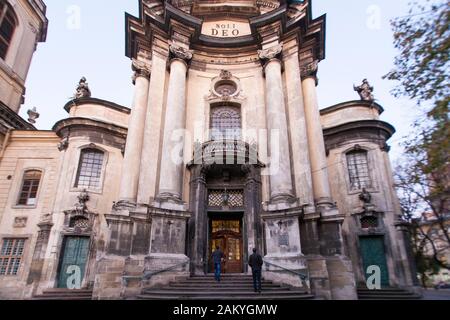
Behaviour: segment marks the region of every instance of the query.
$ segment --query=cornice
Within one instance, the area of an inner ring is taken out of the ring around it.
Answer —
[[[83,98],[75,99],[68,101],[64,107],[65,110],[69,113],[70,113],[70,109],[75,106],[80,106],[86,104],[94,104],[99,105],[118,111],[126,114],[130,114],[132,110],[128,108],[109,101],[96,98],[89,97],[85,97]]]
[[[362,100],[352,100],[354,101],[349,101],[340,103],[320,110],[320,114],[322,115],[326,115],[343,109],[355,107],[366,107],[371,109],[374,108],[377,110],[380,115],[384,112],[384,108],[382,106],[375,102],[366,101]]]

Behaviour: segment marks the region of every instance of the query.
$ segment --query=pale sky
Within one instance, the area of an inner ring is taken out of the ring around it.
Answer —
[[[26,101],[21,110],[21,115],[26,118],[26,111],[36,105],[41,115],[37,123],[38,129],[51,129],[55,122],[68,116],[63,107],[73,94],[79,79],[84,75],[87,79],[94,97],[104,99],[129,107],[133,96],[130,61],[125,55],[125,45],[124,12],[137,15],[138,0],[45,0],[48,10],[49,27],[47,41],[38,45],[26,84],[27,88]],[[346,101],[359,99],[358,94],[353,91],[353,84],[360,84],[364,77],[375,87],[374,93],[377,100],[386,110],[381,119],[390,123],[396,127],[397,132],[389,142],[392,147],[390,159],[396,159],[401,152],[398,142],[410,132],[410,125],[419,112],[412,101],[395,99],[390,93],[395,83],[381,78],[392,68],[396,51],[393,45],[392,31],[389,22],[394,17],[407,15],[409,0],[343,0],[339,1],[323,0],[313,0],[313,13],[315,17],[327,13],[326,59],[320,63],[318,94],[320,107],[323,108]],[[81,14],[79,27],[74,28],[73,13],[79,10]]]

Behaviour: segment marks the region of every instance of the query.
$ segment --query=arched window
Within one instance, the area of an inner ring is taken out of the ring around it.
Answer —
[[[17,20],[14,11],[10,5],[4,0],[0,0],[0,58],[5,59],[17,24]]]
[[[76,180],[75,187],[82,188],[99,188],[104,156],[104,152],[100,150],[91,148],[88,148],[81,151]]]
[[[231,106],[216,106],[211,108],[211,140],[217,140],[222,139],[239,140],[241,137],[241,113],[239,107]]]
[[[42,174],[41,171],[35,170],[29,170],[24,173],[21,190],[18,201],[18,205],[32,206],[36,205],[37,195],[39,187]]]
[[[371,188],[372,186],[369,170],[368,163],[368,158],[367,151],[363,150],[354,150],[356,151],[351,151],[346,154],[350,185],[351,190],[361,190],[364,188]]]

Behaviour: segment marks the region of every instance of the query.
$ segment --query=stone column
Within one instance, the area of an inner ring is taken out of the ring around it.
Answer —
[[[162,133],[164,104],[165,94],[165,86],[167,74],[167,57],[159,54],[155,50],[152,55],[152,73],[150,81],[148,103],[145,125],[144,137],[142,151],[140,169],[139,183],[137,201],[138,204],[148,204],[154,200],[158,181],[158,167]]]
[[[170,62],[170,75],[167,96],[167,101],[165,119],[163,145],[162,151],[159,193],[158,198],[177,201],[181,201],[181,195],[183,172],[183,148],[184,142],[185,116],[186,92],[186,78],[188,66],[186,62],[192,59],[193,52],[173,43],[170,46],[170,51],[172,55]]]
[[[282,79],[282,63],[277,57],[282,51],[282,44],[263,50],[259,50],[259,58],[265,61],[264,70],[265,74],[267,123],[270,159],[270,201],[275,203],[280,202],[284,202],[294,198],[291,171],[289,142],[284,93]]]
[[[316,91],[316,83],[317,81],[316,74],[318,66],[318,62],[316,61],[302,68],[302,84],[305,108],[306,123],[309,145],[309,151],[310,155],[313,184],[313,188],[315,201],[319,204],[324,203],[331,204],[331,192],[328,177],[327,160],[324,140]]]
[[[128,126],[128,132],[124,157],[121,181],[120,186],[119,200],[123,202],[127,202],[136,203],[140,167],[141,153],[143,140],[145,121],[145,117],[147,109],[149,87],[150,71],[146,64],[137,60],[133,60],[133,69],[135,72],[134,80],[135,90],[132,110]]]

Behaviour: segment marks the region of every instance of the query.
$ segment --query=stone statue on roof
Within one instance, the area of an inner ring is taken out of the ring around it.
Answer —
[[[368,101],[374,101],[375,99],[373,93],[374,87],[370,85],[367,79],[364,79],[361,86],[355,86],[354,84],[354,89],[360,96],[361,100]]]
[[[91,91],[90,91],[88,83],[86,81],[88,80],[84,77],[83,76],[80,80],[75,93],[74,98],[77,99],[87,97],[91,97]]]

